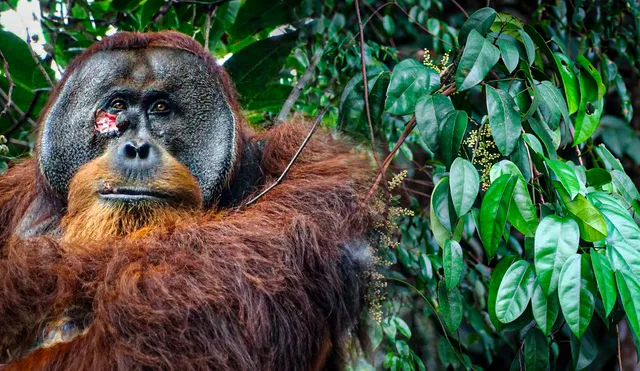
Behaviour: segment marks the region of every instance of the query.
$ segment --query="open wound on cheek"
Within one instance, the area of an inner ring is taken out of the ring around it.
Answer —
[[[95,129],[98,133],[105,134],[115,134],[119,133],[119,129],[116,124],[117,116],[116,114],[112,114],[101,109],[98,109],[95,114]]]

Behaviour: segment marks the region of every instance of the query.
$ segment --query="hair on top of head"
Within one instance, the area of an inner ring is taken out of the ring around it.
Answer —
[[[163,48],[178,49],[192,54],[200,58],[210,72],[218,78],[228,103],[234,112],[238,113],[240,108],[234,87],[224,68],[217,63],[215,57],[207,51],[195,40],[182,33],[175,31],[165,31],[161,32],[150,32],[146,33],[134,32],[119,32],[115,34],[104,38],[100,41],[92,45],[80,54],[66,69],[63,77],[56,87],[51,97],[56,97],[59,88],[65,85],[67,78],[87,60],[95,54],[102,51],[123,50],[136,50],[156,47]],[[48,107],[45,107],[44,113]]]

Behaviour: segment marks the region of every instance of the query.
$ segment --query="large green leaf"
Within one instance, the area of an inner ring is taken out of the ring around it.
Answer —
[[[465,45],[467,38],[472,30],[476,31],[481,35],[485,35],[490,29],[497,15],[494,9],[486,7],[478,10],[471,15],[463,24],[458,34],[458,42],[460,46]]]
[[[524,346],[524,351],[525,369],[528,371],[545,371],[549,365],[549,343],[547,337],[539,330],[535,328],[531,328],[525,337]]]
[[[521,132],[522,127],[520,119],[519,109],[509,94],[505,91],[486,86],[486,101],[490,127],[492,135],[498,148],[503,155],[508,156],[514,149]]]
[[[608,317],[613,309],[617,299],[616,286],[614,277],[614,273],[607,257],[604,249],[597,252],[593,249],[591,249],[590,254],[594,272],[598,288],[601,295],[602,301],[605,308],[605,313]]]
[[[543,333],[548,336],[551,332],[551,330],[557,318],[559,311],[559,305],[557,293],[553,293],[547,297],[538,283],[536,283],[533,295],[531,300],[533,316],[538,326]]]
[[[533,294],[535,279],[535,275],[532,267],[527,261],[521,260],[512,264],[505,274],[499,287],[496,300],[496,315],[499,321],[503,323],[508,323],[517,319],[525,310]]]
[[[385,104],[385,110],[390,113],[396,115],[405,115],[414,113],[418,99],[433,92],[439,88],[440,82],[439,74],[434,70],[426,67],[421,63],[413,59],[406,59],[395,66],[387,92],[387,98]]]
[[[530,36],[523,29],[519,29],[518,32],[521,38],[522,38],[522,42],[524,46],[525,51],[525,55],[522,59],[528,62],[528,66],[532,65],[535,60],[535,46]]]
[[[599,87],[598,82],[590,75],[581,70],[578,75],[580,83],[580,103],[575,123],[574,145],[580,144],[590,138],[597,129],[603,110],[603,100],[599,95]]]
[[[517,175],[518,179],[514,187],[512,199],[509,207],[508,220],[512,225],[515,228],[526,236],[533,236],[539,223],[535,208],[528,192],[526,183],[522,174],[517,166],[509,160],[503,160],[491,166],[490,173],[490,180],[493,181],[502,175],[507,174]]]
[[[458,91],[464,91],[480,83],[495,64],[496,64],[500,57],[499,49],[486,39],[474,29],[470,31],[466,45],[456,73],[456,86]]]
[[[448,291],[446,287],[442,282],[438,286],[438,292],[439,310],[448,331],[452,333],[457,330],[462,320],[464,312],[462,302],[462,296],[456,287]]]
[[[455,241],[447,240],[444,245],[443,252],[443,266],[446,286],[448,290],[451,290],[457,286],[462,276],[464,265],[462,249],[459,243]]]
[[[456,225],[457,219],[456,213],[451,204],[449,192],[450,186],[449,188],[450,177],[444,177],[437,184],[432,193],[431,202],[435,215],[442,226],[451,234]]]
[[[544,293],[548,296],[557,289],[559,276],[562,268],[568,258],[577,252],[579,241],[579,229],[578,225],[572,218],[568,217],[561,218],[555,215],[548,215],[541,221],[536,233],[534,241],[534,262],[537,278]]]
[[[611,153],[605,146],[604,144],[600,144],[599,146],[595,147],[595,151],[599,158],[604,164],[606,169],[610,171],[615,169],[624,172],[624,168],[619,160],[614,156]]]
[[[595,278],[591,266],[590,256],[586,254],[577,255],[570,256],[565,263],[560,274],[558,289],[559,300],[563,315],[570,329],[577,338],[581,339],[591,320],[595,306],[596,290]]]
[[[9,73],[14,83],[25,89],[30,90],[41,88],[49,87],[48,81],[37,65],[27,43],[15,34],[11,32],[0,30],[0,49],[9,67]],[[2,61],[0,58],[0,70],[4,71],[2,68]]]
[[[491,273],[487,302],[487,309],[491,321],[497,331],[500,331],[503,325],[498,319],[496,313],[496,301],[499,288],[506,272],[512,264],[518,257],[511,255],[513,256],[506,256],[500,260]]]
[[[364,96],[364,86],[361,74],[357,74],[345,87],[342,94],[339,109],[339,122],[342,129],[353,135],[359,135],[365,138],[369,138],[368,124],[365,107]],[[386,90],[389,84],[390,76],[390,72],[379,72],[368,76],[370,112],[373,126],[378,127],[382,114],[382,109],[386,95]]]
[[[468,122],[468,117],[465,111],[457,110],[449,113],[446,117],[442,125],[439,135],[441,147],[441,151],[442,159],[446,166],[450,166],[456,157],[458,157],[458,153]]]
[[[560,121],[561,115],[567,124],[571,122],[569,116],[569,112],[566,103],[557,87],[549,81],[543,81],[538,87],[541,99],[541,103],[539,107],[547,123],[552,130],[557,129]]]
[[[459,157],[456,158],[451,167],[450,174],[450,192],[453,205],[457,215],[461,216],[467,213],[473,205],[479,191],[480,178],[475,166],[468,161]]]
[[[509,40],[501,38],[496,41],[500,51],[501,57],[509,73],[511,73],[517,68],[519,60],[519,52],[514,40]]]
[[[508,213],[514,188],[518,178],[516,175],[506,174],[501,176],[492,183],[484,196],[480,210],[479,233],[489,260],[492,259],[496,252],[504,231]]]
[[[579,104],[579,88],[578,79],[573,71],[573,63],[569,57],[561,53],[554,53],[554,60],[560,72],[563,83],[568,110],[569,114],[573,114],[578,110]]]
[[[572,201],[566,191],[554,181],[554,186],[560,198],[571,215],[577,222],[579,226],[581,238],[588,242],[595,242],[601,240],[607,236],[607,227],[603,216],[594,205],[591,204],[586,197],[578,194]]]
[[[619,271],[615,273],[615,278],[623,307],[627,316],[628,323],[636,334],[640,334],[640,284],[638,281],[637,276],[631,276],[624,273],[624,272]]]
[[[556,151],[560,145],[561,139],[561,135],[560,128],[556,129],[555,131],[550,129],[542,120],[542,116],[538,113],[537,117],[530,117],[528,121],[531,128],[542,142],[547,152],[548,157],[554,161],[557,157]]]
[[[610,174],[611,175],[612,183],[614,184],[616,192],[622,196],[628,203],[632,205],[634,201],[640,199],[640,194],[637,189],[631,178],[625,173],[621,171],[617,170],[612,170]]]
[[[517,181],[514,187],[512,202],[509,208],[508,216],[508,220],[512,225],[515,228],[526,236],[534,236],[539,223],[535,207],[528,192],[527,185],[524,178],[520,177]]]
[[[445,117],[451,112],[455,110],[450,98],[439,93],[434,95],[425,95],[418,100],[415,108],[416,122],[418,128],[424,141],[431,151],[436,152],[439,148],[439,134],[440,130],[443,125]]]
[[[516,165],[524,177],[525,183],[531,180],[532,167],[533,156],[531,160],[528,158],[535,155],[535,153],[530,153],[528,148],[523,137],[524,133],[518,140],[514,149],[514,150],[509,157],[512,162]]]
[[[296,43],[298,32],[294,32],[274,37],[258,41],[246,47],[235,54],[225,63],[225,68],[234,82],[242,102],[250,101],[259,94],[264,91],[266,86],[274,81]]]
[[[551,160],[547,159],[546,162],[547,164],[555,174],[564,188],[569,194],[571,199],[573,199],[579,194],[581,190],[581,186],[579,181],[575,173],[571,167],[564,162],[560,160]]]

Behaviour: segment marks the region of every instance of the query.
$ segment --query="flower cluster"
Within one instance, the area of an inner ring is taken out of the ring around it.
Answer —
[[[491,130],[489,125],[483,125],[477,130],[472,130],[468,138],[464,142],[467,147],[471,148],[474,154],[472,163],[480,166],[482,171],[481,181],[483,191],[487,190],[490,184],[490,170],[493,165],[501,156],[492,137]]]
[[[427,48],[424,48],[424,58],[423,63],[426,67],[431,68],[438,72],[440,74],[445,71],[448,67],[450,57],[448,51],[443,55],[439,64],[439,66],[432,61],[431,56]]]

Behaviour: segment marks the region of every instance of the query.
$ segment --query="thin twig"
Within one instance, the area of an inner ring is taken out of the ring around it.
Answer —
[[[469,18],[469,16],[467,12],[465,10],[456,0],[452,0],[453,3],[462,11],[466,18]]]
[[[380,182],[383,178],[383,174],[385,174],[387,169],[391,163],[394,156],[404,141],[414,128],[416,124],[416,119],[414,115],[407,124],[400,137],[396,144],[387,157],[383,163],[374,181],[374,183],[369,192],[365,200],[369,200],[376,192]]]
[[[311,79],[315,70],[321,59],[324,53],[324,46],[322,47],[318,47],[315,52],[310,64],[307,68],[304,73],[298,81],[284,103],[277,117],[276,121],[281,122],[285,120],[306,85]]]
[[[160,8],[158,12],[152,17],[152,23],[158,23],[163,17],[170,9],[172,6],[174,2],[173,0],[169,0],[164,3]]]
[[[621,343],[619,329],[619,324],[616,324],[617,344],[617,355],[619,366],[619,370],[622,371],[623,371],[622,365],[621,348]]]
[[[36,64],[36,65],[40,71],[44,76],[51,87],[53,87],[55,84],[48,74],[44,68],[38,55],[36,54],[31,45],[31,37],[29,33],[29,30],[27,28],[27,43],[31,54]]]
[[[204,39],[205,39],[204,46],[206,51],[209,52],[209,41],[211,25],[211,21],[212,17],[215,13],[216,12],[218,7],[214,6],[209,8],[207,12],[205,24]]]
[[[395,1],[390,1],[392,2],[388,2],[380,6],[376,9],[374,11],[369,17],[363,24],[363,28],[365,27],[374,16],[378,14],[378,12],[384,8],[389,5],[395,4]],[[353,37],[348,44],[349,44],[354,41],[356,37],[359,37],[360,32],[357,33],[357,34],[353,36]]]
[[[15,84],[11,76],[8,63],[2,52],[0,50],[0,58],[2,59],[3,63],[3,67],[4,73],[8,81],[9,86],[8,89],[8,96],[6,105],[2,111],[0,113],[0,117],[7,113],[12,103],[12,95]]]
[[[248,206],[254,203],[279,184],[280,184],[287,174],[303,150],[321,122],[323,117],[328,110],[330,106],[326,106],[316,119],[314,124],[309,132],[307,136],[301,144],[297,151],[292,158],[287,166],[277,180],[264,190],[245,204],[247,206]]]
[[[11,102],[10,98],[1,88],[0,91],[0,97],[2,97],[5,101],[7,105],[7,106],[11,106],[15,112],[19,114],[21,118],[25,116],[25,112],[24,112],[13,102]],[[31,119],[27,117],[26,120],[31,126],[35,127],[36,123]]]
[[[356,13],[359,27],[360,35],[361,72],[362,74],[365,108],[366,114],[372,148],[373,155],[380,171],[382,169],[376,146],[372,121],[371,118],[368,94],[368,84],[365,57],[365,44],[363,26],[360,13],[359,1],[355,0]]]

